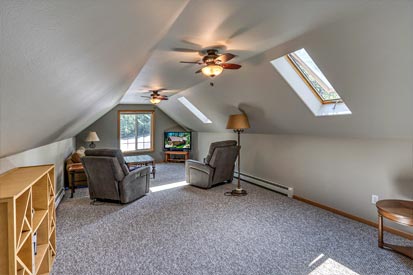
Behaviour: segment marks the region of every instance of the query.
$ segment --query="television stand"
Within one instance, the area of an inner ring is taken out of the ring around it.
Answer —
[[[189,152],[187,151],[166,151],[164,152],[165,158],[165,162],[185,162],[189,157]],[[178,155],[180,157],[170,157],[172,156],[176,156]]]

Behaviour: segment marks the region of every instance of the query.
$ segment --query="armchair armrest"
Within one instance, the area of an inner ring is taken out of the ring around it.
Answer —
[[[144,195],[149,192],[150,176],[150,167],[145,166],[134,170],[127,175],[119,184],[120,194],[120,199],[122,203],[130,202]]]
[[[194,160],[188,160],[186,161],[186,165],[187,171],[189,168],[193,168],[201,171],[205,173],[210,174],[212,171],[213,173],[213,168],[209,166],[208,165],[198,161]]]
[[[133,170],[127,175],[125,177],[122,181],[130,181],[139,177],[145,176],[149,174],[150,174],[150,167],[148,166],[144,166]]]
[[[208,188],[211,186],[213,173],[214,173],[214,168],[213,168],[208,165],[198,161],[192,160],[187,160],[185,165],[186,167],[186,182],[192,185],[193,185],[204,188]]]

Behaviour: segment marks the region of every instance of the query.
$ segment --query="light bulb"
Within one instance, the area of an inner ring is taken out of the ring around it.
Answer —
[[[155,105],[161,102],[162,101],[158,98],[150,98],[150,102]]]
[[[202,73],[205,75],[210,77],[214,77],[222,73],[223,69],[220,65],[210,64],[212,65],[208,65],[202,68]]]

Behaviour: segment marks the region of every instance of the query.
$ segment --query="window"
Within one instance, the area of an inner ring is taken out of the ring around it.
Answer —
[[[190,111],[199,119],[200,119],[203,123],[208,124],[213,122],[209,119],[196,107],[188,100],[184,97],[181,97],[177,99]]]
[[[293,65],[299,72],[306,82],[319,98],[323,104],[334,103],[341,102],[341,98],[321,71],[312,59],[308,54],[305,49],[301,49],[287,55],[288,58]]]
[[[316,116],[350,115],[351,111],[347,106],[334,88],[321,71],[305,49],[301,49],[271,61],[272,64],[293,90],[311,111]]]
[[[154,111],[118,111],[118,133],[120,145],[120,149],[124,152],[141,151],[153,151],[154,129]]]

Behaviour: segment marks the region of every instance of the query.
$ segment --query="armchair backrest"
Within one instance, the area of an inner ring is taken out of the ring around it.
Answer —
[[[128,175],[129,174],[129,170],[124,159],[122,152],[120,149],[97,149],[93,150],[86,150],[85,152],[85,156],[105,157],[109,157],[114,158],[116,159],[122,171],[124,176]]]
[[[117,149],[98,149],[94,150],[87,150],[82,160],[88,180],[90,197],[97,197],[111,199],[119,199],[119,188],[118,183],[124,179],[129,172],[124,160],[122,152]]]
[[[228,140],[226,141],[215,142],[210,145],[210,147],[208,155],[205,160],[206,164],[215,169],[213,179],[213,183],[218,183],[227,180],[228,178],[232,178],[232,175],[234,171],[235,162],[237,158],[238,154],[239,147],[237,145],[237,141],[233,140]]]

